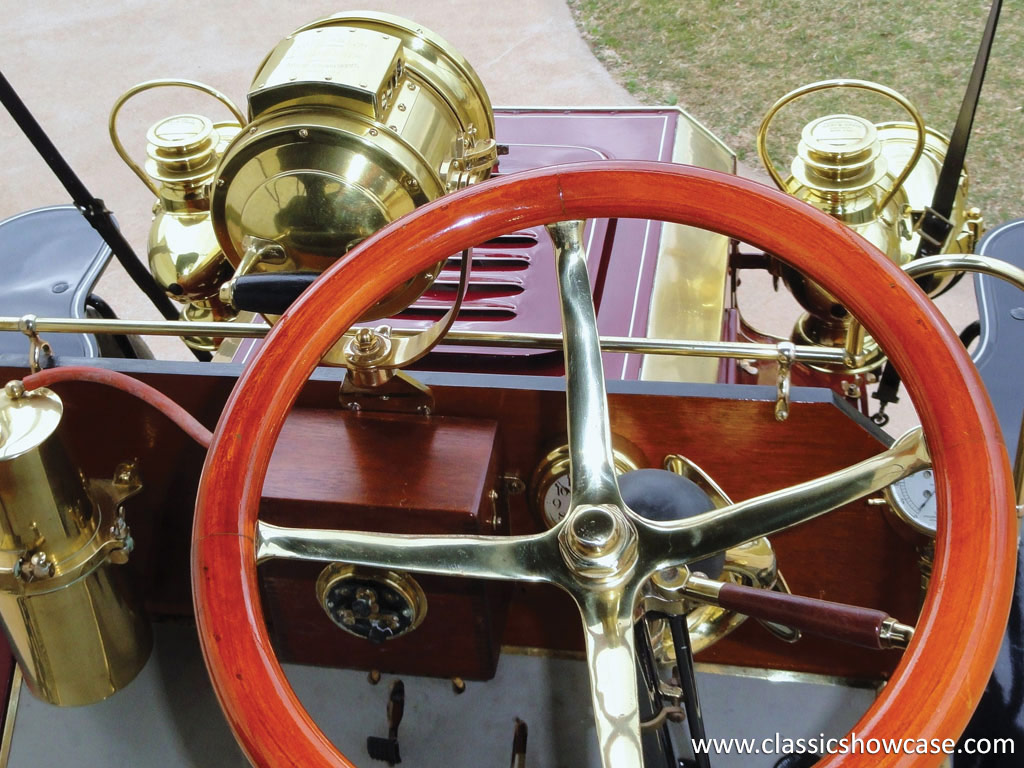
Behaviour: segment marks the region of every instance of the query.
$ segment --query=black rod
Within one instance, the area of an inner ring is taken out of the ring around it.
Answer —
[[[940,254],[952,228],[949,218],[952,212],[988,62],[1003,0],[993,0],[981,41],[945,158],[938,177],[931,206],[926,209],[919,226],[921,235],[916,258]]]
[[[93,197],[51,141],[4,75],[0,71],[0,101],[25,135],[70,195],[75,205],[94,229],[98,232],[131,278],[166,319],[175,320],[179,319],[179,312],[140,260],[117,226],[102,200]],[[209,353],[193,350],[199,360],[210,360]]]
[[[686,714],[686,719],[697,768],[710,768],[710,754],[704,749],[697,749],[701,746],[706,747],[706,734],[702,711],[697,690],[692,651],[686,616],[670,616],[668,620],[675,650],[679,680],[684,696],[683,702]]]

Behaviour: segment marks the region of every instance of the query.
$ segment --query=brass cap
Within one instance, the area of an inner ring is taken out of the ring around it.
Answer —
[[[810,122],[803,128],[802,137],[797,150],[798,156],[793,162],[792,170],[794,177],[806,186],[831,191],[854,191],[874,185],[886,175],[887,167],[875,127],[869,120],[853,115],[837,114],[822,117]]]
[[[147,132],[147,153],[146,172],[154,179],[161,182],[182,184],[202,182],[212,175],[217,165],[217,149],[220,138],[212,122],[207,117],[191,114],[169,116],[157,122]]]

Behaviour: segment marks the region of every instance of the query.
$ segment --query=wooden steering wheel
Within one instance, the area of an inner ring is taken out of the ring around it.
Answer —
[[[192,580],[200,640],[216,693],[240,745],[254,765],[314,768],[352,765],[327,740],[297,700],[271,648],[258,595],[257,562],[274,557],[338,560],[408,571],[557,583],[574,597],[583,617],[598,738],[605,767],[641,765],[632,622],[639,586],[656,570],[702,557],[799,523],[882,487],[926,463],[922,439],[903,438],[887,451],[836,474],[826,494],[807,483],[672,524],[645,521],[622,504],[613,468],[600,352],[582,249],[569,224],[556,253],[564,325],[572,486],[570,511],[555,529],[531,536],[409,537],[341,531],[319,532],[277,528],[257,521],[259,501],[273,446],[300,388],[331,345],[378,298],[416,272],[477,243],[518,228],[593,217],[652,218],[714,230],[762,247],[823,285],[860,319],[900,369],[929,437],[937,487],[939,528],[932,583],[912,641],[891,680],[854,729],[860,739],[949,739],[960,735],[985,687],[1006,625],[1016,558],[1017,525],[1009,468],[996,422],[980,379],[957,337],[918,287],[879,252],[829,216],[760,184],[701,169],[667,164],[603,162],[559,167],[501,178],[440,199],[397,221],[342,258],[286,312],[240,377],[222,414],[203,470],[193,535]],[[845,754],[826,759],[821,766],[934,765],[941,755]]]

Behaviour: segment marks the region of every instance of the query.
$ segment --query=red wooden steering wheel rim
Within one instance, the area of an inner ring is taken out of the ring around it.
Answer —
[[[954,739],[961,733],[984,689],[998,651],[1011,599],[1017,531],[1009,469],[994,415],[977,373],[955,334],[922,292],[889,260],[837,221],[783,194],[756,183],[706,170],[669,164],[605,162],[552,168],[491,181],[440,199],[399,220],[345,256],[286,312],[241,376],[226,405],[207,456],[197,502],[192,555],[193,593],[201,644],[216,693],[239,743],[255,766],[351,766],[309,718],[290,687],[271,649],[259,597],[254,541],[260,494],[274,444],[299,390],[327,349],[378,297],[415,273],[466,247],[516,229],[567,219],[621,217],[665,220],[726,233],[775,254],[826,287],[865,324],[900,369],[926,429],[936,472],[940,527],[931,588],[918,624],[918,633],[889,684],[854,729],[861,739]],[[821,766],[937,764],[939,756],[853,754],[827,759]]]

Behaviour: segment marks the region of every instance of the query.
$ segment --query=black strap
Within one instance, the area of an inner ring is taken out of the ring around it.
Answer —
[[[981,43],[935,189],[931,206],[926,208],[918,225],[920,239],[916,257],[930,256],[940,253],[953,227],[950,220],[963,167],[974,118],[1001,9],[1002,0],[993,0]]]

